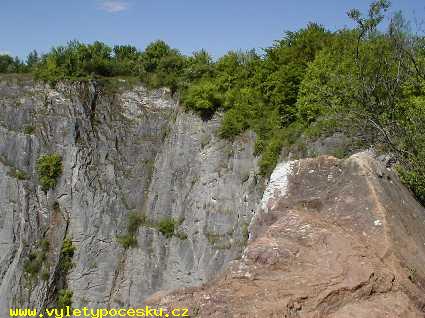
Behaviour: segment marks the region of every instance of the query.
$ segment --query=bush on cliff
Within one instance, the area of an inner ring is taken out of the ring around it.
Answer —
[[[43,155],[37,160],[36,169],[40,183],[42,187],[43,191],[47,192],[49,189],[53,189],[56,186],[58,177],[61,175],[63,169],[62,164],[62,159],[60,155],[56,154]]]
[[[146,217],[142,214],[141,214],[133,212],[128,214],[127,232],[124,234],[117,237],[118,242],[126,249],[132,248],[137,246],[137,232],[140,226],[146,223]]]

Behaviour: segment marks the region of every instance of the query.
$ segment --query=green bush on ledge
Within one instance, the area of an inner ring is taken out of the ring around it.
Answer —
[[[42,187],[43,191],[47,192],[50,189],[54,189],[57,183],[57,179],[61,174],[63,169],[61,156],[57,154],[47,154],[43,155],[37,160],[36,169],[38,175],[39,181]]]

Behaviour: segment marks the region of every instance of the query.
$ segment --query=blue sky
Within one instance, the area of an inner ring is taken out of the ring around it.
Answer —
[[[0,51],[23,57],[33,48],[45,53],[53,46],[64,44],[73,38],[87,43],[98,40],[111,44],[131,44],[141,49],[153,40],[162,39],[185,54],[204,48],[217,57],[232,49],[241,49],[260,48],[270,46],[272,41],[280,38],[285,30],[295,30],[305,25],[310,21],[321,23],[331,30],[351,24],[345,13],[349,9],[354,7],[366,10],[370,1],[356,0],[191,0],[7,0],[1,0],[0,5]],[[425,0],[392,0],[393,5],[391,11],[402,10],[408,18],[425,19]]]

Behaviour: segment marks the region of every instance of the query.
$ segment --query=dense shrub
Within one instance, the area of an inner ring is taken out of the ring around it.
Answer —
[[[246,121],[247,119],[243,112],[235,108],[236,109],[231,109],[227,112],[224,115],[219,132],[220,136],[224,138],[232,138],[238,135],[249,127],[249,125]]]
[[[425,204],[425,169],[417,168],[412,168],[408,170],[400,165],[397,170],[399,173],[401,180],[410,187],[415,194],[418,200],[423,204]]]
[[[43,190],[47,192],[49,189],[53,189],[57,183],[57,178],[61,175],[63,167],[62,166],[62,159],[60,155],[56,154],[51,154],[47,155],[42,155],[37,161],[36,169],[37,171],[39,180]]]
[[[209,53],[204,50],[200,50],[202,51],[194,52],[192,56],[187,57],[186,66],[183,70],[180,86],[183,88],[187,88],[192,83],[199,81],[203,79],[209,79],[213,77],[215,73],[215,66],[212,58]]]
[[[14,58],[6,54],[0,54],[0,73],[19,73],[26,72],[27,68],[25,64],[20,61],[19,58]]]
[[[184,95],[182,100],[185,106],[193,110],[198,112],[203,115],[209,115],[215,112],[222,104],[222,97],[217,87],[214,82],[208,81],[202,81],[189,87]]]
[[[283,143],[283,140],[281,139],[279,134],[276,134],[267,145],[260,160],[259,165],[260,169],[260,173],[264,175],[268,175],[272,172],[278,161],[282,147]]]

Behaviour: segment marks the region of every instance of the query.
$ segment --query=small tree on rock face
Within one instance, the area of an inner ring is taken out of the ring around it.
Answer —
[[[61,174],[63,169],[61,156],[57,154],[52,154],[48,155],[44,155],[40,157],[37,161],[36,169],[38,174],[39,180],[42,187],[43,191],[47,192],[49,189],[53,189],[57,183],[57,179]]]
[[[145,215],[133,212],[128,215],[127,233],[123,235],[118,236],[117,238],[119,243],[126,249],[136,247],[138,242],[137,241],[137,234],[139,227],[145,223],[146,223],[146,219]]]
[[[71,270],[74,265],[72,262],[72,259],[74,255],[75,251],[75,247],[70,239],[65,239],[62,246],[61,250],[60,261],[59,266],[60,264],[60,269],[66,274]]]

